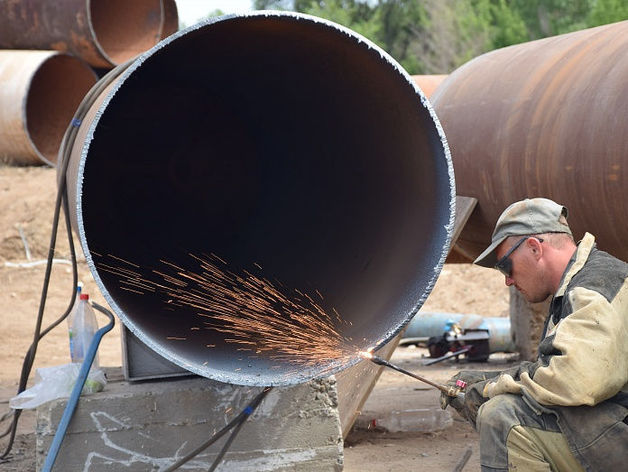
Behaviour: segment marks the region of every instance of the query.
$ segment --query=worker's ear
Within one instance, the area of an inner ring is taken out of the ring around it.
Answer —
[[[538,238],[532,237],[526,241],[526,242],[536,260],[540,259],[543,254],[543,243]]]

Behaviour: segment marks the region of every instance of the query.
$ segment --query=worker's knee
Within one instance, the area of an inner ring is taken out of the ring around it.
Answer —
[[[560,432],[548,431],[542,429],[522,426],[514,426],[508,435],[506,444],[508,453],[508,470],[536,472],[562,471],[575,472],[585,472],[582,466],[575,458],[564,435]]]
[[[505,443],[505,437],[514,425],[521,424],[521,413],[523,399],[520,396],[509,394],[498,395],[483,404],[478,411],[477,422],[477,428],[480,433],[484,430],[501,431],[504,433],[503,438]]]
[[[512,394],[505,394],[495,396],[480,407],[477,418],[477,429],[480,434],[480,443],[481,461],[483,470],[509,470],[508,449],[508,444],[514,442],[511,433],[515,428],[518,432],[522,427],[545,431],[559,431],[556,420],[552,415],[541,413],[532,409],[521,396]]]
[[[490,429],[500,431],[504,434],[504,439],[512,427],[519,425],[536,428],[549,431],[560,431],[555,415],[541,412],[531,408],[522,396],[513,394],[502,394],[494,397],[482,405],[478,411],[477,424],[478,431],[486,430]]]
[[[508,470],[508,455],[506,446],[508,435],[512,427],[520,423],[516,413],[518,409],[517,399],[522,397],[516,397],[507,393],[506,395],[499,395],[482,404],[478,412],[476,423],[476,427],[480,435],[480,450],[482,469],[484,471],[504,471]]]

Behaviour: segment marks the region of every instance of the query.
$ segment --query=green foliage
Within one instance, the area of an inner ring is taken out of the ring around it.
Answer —
[[[379,25],[376,39],[391,55],[399,57],[402,61],[407,58],[408,49],[411,43],[416,40],[417,33],[423,26],[427,24],[427,15],[422,5],[416,1],[380,1],[377,8],[375,18]]]
[[[520,13],[509,6],[506,0],[496,0],[490,5],[492,28],[492,48],[499,48],[526,41],[528,38],[528,34],[525,23],[521,17]]]
[[[490,0],[471,0],[461,2],[459,1],[453,2],[456,29],[458,30],[459,34],[458,42],[459,46],[459,52],[458,56],[459,62],[465,62],[471,59],[477,55],[479,51],[483,52],[491,48],[491,5]]]
[[[374,10],[368,4],[355,1],[356,0],[334,0],[330,1],[322,1],[318,2],[312,1],[307,2],[303,0],[301,12],[328,19],[349,28],[366,37],[371,38],[376,37],[379,26],[374,17]]]
[[[588,26],[598,26],[628,19],[628,1],[624,0],[597,0],[594,4],[589,16]]]
[[[255,0],[253,4],[255,10],[288,10],[300,12],[304,12],[304,10],[311,7],[315,3],[319,3],[314,0]]]
[[[536,39],[628,19],[628,0],[318,0],[254,0],[255,9],[280,9],[297,11],[325,18],[343,25],[367,37],[395,57],[410,74],[447,74],[468,60],[490,50]]]
[[[519,13],[525,24],[529,35],[529,39],[535,39],[555,35],[586,28],[588,27],[587,19],[593,5],[598,0],[511,0],[511,8]]]
[[[268,10],[272,9],[277,10],[292,10],[299,11],[294,9],[294,0],[255,0],[253,4],[255,10]]]
[[[340,0],[311,1],[303,0],[299,2],[294,2],[295,10],[328,19],[343,25],[370,39],[392,55],[408,70],[414,73],[419,67],[419,61],[410,52],[411,46],[417,39],[417,33],[427,21],[427,15],[421,3],[415,0],[382,0],[378,1]]]

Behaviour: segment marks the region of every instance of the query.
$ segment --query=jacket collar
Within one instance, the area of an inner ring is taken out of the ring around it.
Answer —
[[[588,259],[592,249],[595,247],[595,237],[591,234],[587,232],[579,243],[575,253],[568,265],[558,290],[555,295],[555,297],[563,296],[567,287],[574,275],[580,271]]]

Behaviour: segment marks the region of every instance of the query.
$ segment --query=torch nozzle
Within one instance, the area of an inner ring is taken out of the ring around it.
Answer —
[[[374,363],[379,365],[393,367],[389,362],[378,356],[370,354],[372,355],[370,357],[366,357],[369,359]]]

